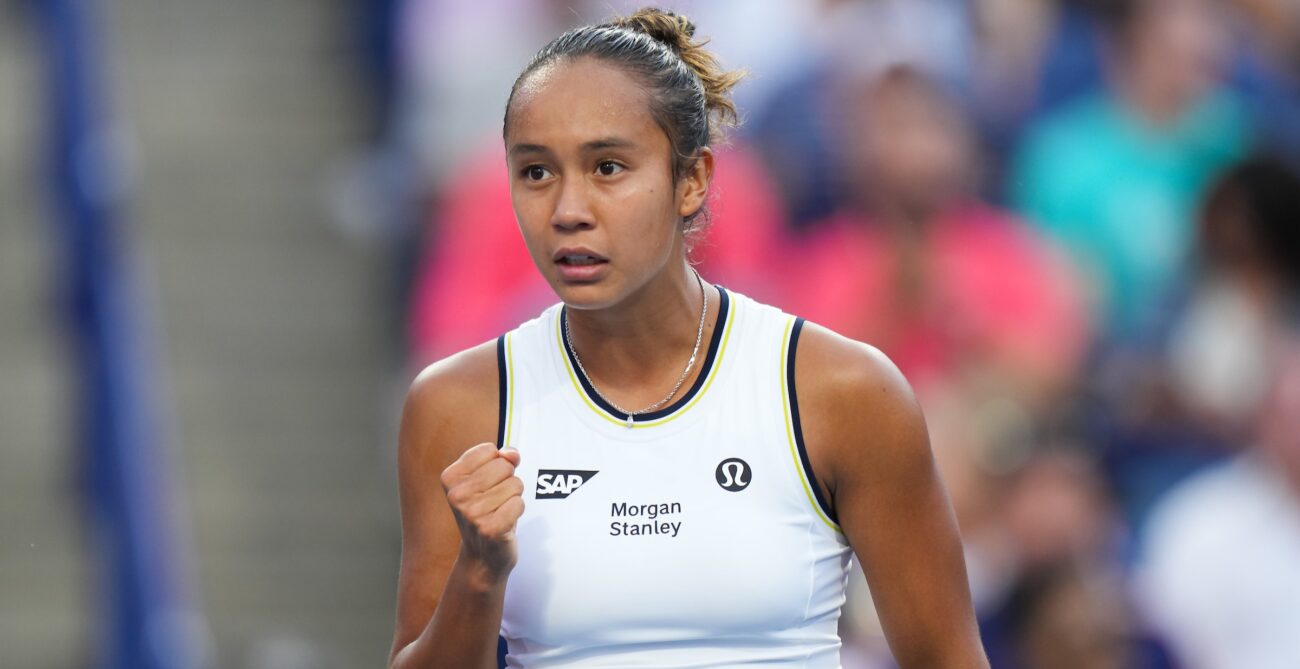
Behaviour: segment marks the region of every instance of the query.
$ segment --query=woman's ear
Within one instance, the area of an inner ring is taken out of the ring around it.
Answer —
[[[685,173],[681,177],[681,199],[679,205],[679,215],[685,218],[689,218],[698,212],[704,205],[706,201],[714,167],[714,154],[710,148],[703,147]]]

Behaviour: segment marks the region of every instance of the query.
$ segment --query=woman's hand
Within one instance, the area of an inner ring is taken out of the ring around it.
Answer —
[[[515,527],[524,509],[523,497],[524,483],[514,472],[520,461],[520,452],[511,448],[498,450],[494,443],[481,443],[466,451],[441,473],[441,482],[461,535],[460,559],[465,559],[482,569],[482,575],[491,582],[504,581],[517,562],[517,548],[515,540]]]

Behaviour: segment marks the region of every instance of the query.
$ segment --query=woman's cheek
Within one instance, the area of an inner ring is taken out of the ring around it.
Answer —
[[[517,221],[526,241],[531,245],[539,234],[548,224],[550,217],[549,213],[546,209],[545,202],[542,198],[525,194],[512,199]]]

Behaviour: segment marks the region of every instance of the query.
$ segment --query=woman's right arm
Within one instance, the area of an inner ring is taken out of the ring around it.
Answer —
[[[391,669],[427,669],[442,667],[494,669],[506,580],[516,561],[514,527],[523,510],[522,481],[513,475],[519,459],[517,450],[498,451],[495,444],[498,400],[495,342],[490,342],[430,366],[412,384],[403,410],[398,461],[403,540],[399,580],[396,630],[388,664]]]

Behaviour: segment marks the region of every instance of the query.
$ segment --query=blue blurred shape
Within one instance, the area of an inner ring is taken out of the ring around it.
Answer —
[[[52,222],[61,255],[59,273],[78,378],[79,455],[87,520],[99,588],[94,666],[106,669],[194,669],[210,665],[206,625],[191,600],[183,532],[171,486],[172,465],[154,381],[152,322],[142,300],[132,264],[123,211],[126,178],[107,106],[105,63],[97,28],[102,25],[95,0],[28,0],[40,37],[47,93],[48,177]]]

